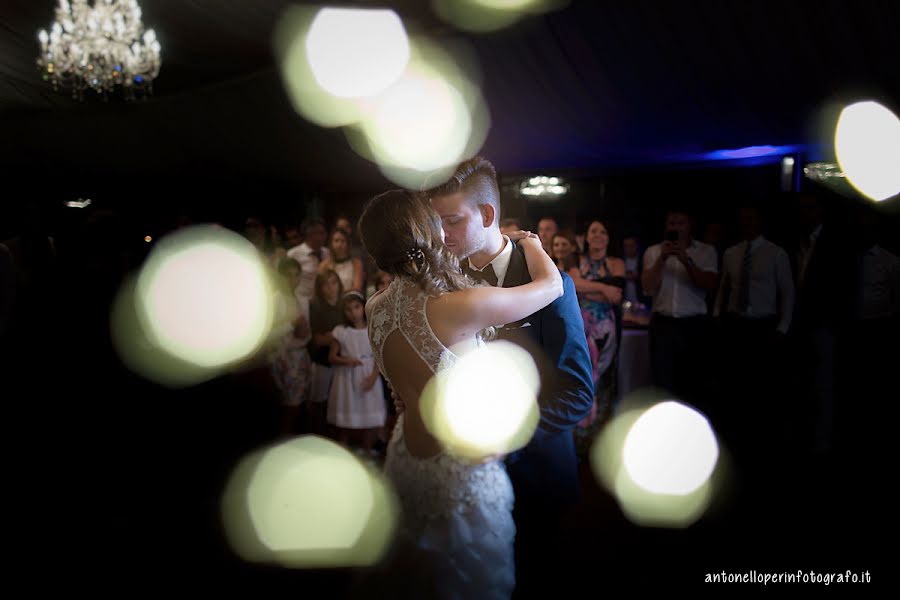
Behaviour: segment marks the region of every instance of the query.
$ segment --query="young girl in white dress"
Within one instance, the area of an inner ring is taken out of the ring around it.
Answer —
[[[386,404],[378,368],[375,362],[369,339],[363,296],[353,290],[342,297],[342,310],[347,323],[335,327],[332,333],[333,339],[329,359],[335,369],[328,404],[328,422],[338,427],[338,440],[344,445],[355,444],[371,456],[378,432],[386,421]]]

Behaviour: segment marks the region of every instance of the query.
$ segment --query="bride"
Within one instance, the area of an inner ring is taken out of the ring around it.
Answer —
[[[366,306],[371,344],[380,370],[405,406],[389,444],[385,470],[401,501],[403,522],[400,546],[411,550],[411,562],[398,577],[400,586],[413,597],[468,598],[509,598],[515,584],[513,549],[515,527],[512,516],[513,490],[502,461],[497,456],[475,464],[448,455],[424,425],[418,402],[426,383],[439,371],[453,365],[458,356],[448,348],[475,348],[481,341],[482,332],[497,324],[516,322],[546,306],[564,293],[558,270],[534,234],[519,233],[532,282],[515,288],[474,287],[461,272],[458,261],[444,244],[440,218],[428,203],[413,193],[394,189],[371,199],[358,223],[365,248],[382,270],[396,277],[389,287],[375,295]]]

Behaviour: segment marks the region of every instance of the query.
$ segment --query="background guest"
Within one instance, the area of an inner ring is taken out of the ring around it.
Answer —
[[[586,236],[587,252],[580,259],[579,266],[570,268],[569,273],[573,280],[578,293],[592,365],[592,373],[595,391],[594,405],[591,414],[580,423],[576,433],[580,451],[585,452],[593,438],[593,434],[611,412],[614,397],[615,363],[621,326],[620,306],[624,284],[625,267],[622,259],[607,255],[610,243],[609,233],[602,221],[594,220],[589,225]],[[602,418],[597,420],[598,411]]]
[[[575,236],[570,230],[563,230],[553,236],[551,257],[556,263],[558,269],[562,272],[567,272],[573,267],[579,265],[579,260],[576,253]]]
[[[642,281],[644,291],[653,297],[653,314],[650,325],[651,363],[655,385],[678,395],[681,399],[701,405],[707,398],[705,384],[711,369],[708,360],[711,341],[708,322],[706,296],[717,284],[717,256],[713,247],[692,238],[693,220],[685,209],[671,209],[666,216],[664,241],[648,248],[644,255]]]
[[[331,234],[329,240],[329,256],[322,261],[319,267],[319,273],[331,270],[337,273],[341,280],[342,285],[345,291],[355,291],[361,294],[364,290],[365,277],[362,260],[351,255],[350,236],[342,229],[337,228]]]

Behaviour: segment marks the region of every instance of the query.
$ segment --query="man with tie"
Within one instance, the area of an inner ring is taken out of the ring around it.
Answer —
[[[517,597],[536,592],[546,575],[550,580],[566,553],[559,535],[560,526],[566,511],[574,506],[579,496],[578,470],[572,432],[577,423],[590,412],[593,400],[591,365],[580,311],[573,282],[563,273],[564,295],[542,310],[517,323],[500,325],[499,337],[519,344],[531,353],[542,377],[539,396],[540,422],[530,444],[507,457],[506,464],[515,492]],[[466,273],[485,284],[507,287],[522,285],[530,280],[523,252],[510,238],[502,234],[499,227],[500,197],[494,166],[484,158],[476,157],[461,164],[448,182],[425,193],[442,220],[446,245],[459,258]]]
[[[791,323],[794,301],[794,287],[788,254],[785,250],[765,238],[762,233],[763,221],[759,208],[749,206],[740,209],[740,225],[743,241],[725,250],[723,261],[723,273],[715,303],[714,316],[719,318],[727,349],[726,368],[729,375],[721,401],[725,403],[726,426],[730,426],[739,443],[746,442],[754,447],[747,448],[747,456],[762,457],[767,449],[772,449],[771,434],[777,433],[786,417],[781,402],[768,402],[765,410],[753,409],[764,398],[773,398],[782,386],[778,384],[784,340]],[[754,442],[766,442],[755,448]]]
[[[779,340],[787,333],[791,322],[794,299],[794,289],[789,257],[785,250],[765,238],[762,233],[763,222],[759,209],[755,207],[745,207],[740,210],[740,224],[743,241],[726,249],[723,260],[723,274],[716,301],[714,316],[740,320],[738,325],[760,342]]]

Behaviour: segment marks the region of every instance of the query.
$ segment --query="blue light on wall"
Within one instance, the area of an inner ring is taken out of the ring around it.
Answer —
[[[704,155],[705,160],[734,160],[751,159],[780,156],[791,154],[803,149],[799,146],[780,146],[763,145],[759,146],[752,146],[735,149],[726,149],[709,152]]]

